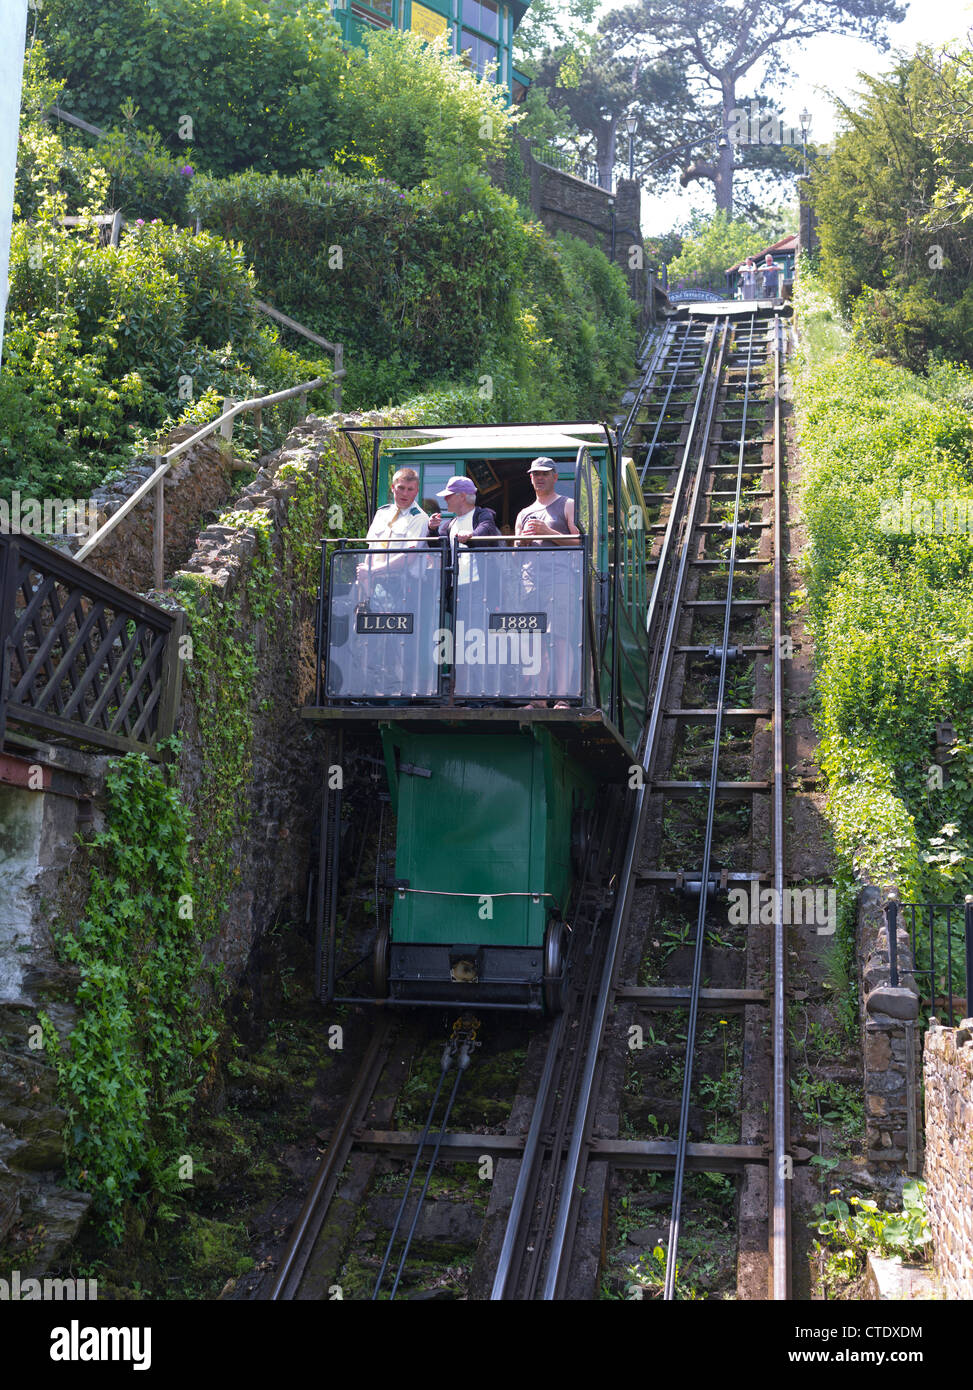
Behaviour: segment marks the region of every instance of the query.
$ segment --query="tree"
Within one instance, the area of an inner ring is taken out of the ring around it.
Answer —
[[[965,140],[949,137],[930,114],[949,105],[960,110],[968,77],[960,67],[933,64],[927,52],[899,62],[889,73],[879,77],[861,75],[863,90],[856,106],[842,106],[844,126],[827,158],[820,160],[812,173],[811,190],[821,248],[821,273],[843,308],[853,314],[857,337],[916,368],[924,368],[929,349],[939,348],[955,358],[973,356],[973,231],[959,194],[973,186],[973,150]]]
[[[757,252],[781,234],[779,218],[776,214],[764,214],[755,222],[749,218],[733,219],[718,211],[709,217],[695,213],[683,240],[680,253],[667,264],[670,285],[690,284],[722,289],[727,266]]]
[[[688,78],[700,115],[715,117],[714,124],[729,132],[739,110],[738,84],[749,75],[756,84],[777,82],[788,73],[784,47],[821,34],[844,34],[864,39],[886,49],[885,25],[902,20],[906,8],[892,0],[741,0],[637,0],[632,4],[605,16],[603,36],[619,56],[642,56],[646,63],[662,60],[688,65]],[[733,209],[734,144],[730,139],[714,158],[701,157],[683,162],[682,181],[685,186],[694,181],[710,182],[715,186],[717,207],[729,214]]]
[[[546,52],[536,64],[535,83],[546,91],[549,104],[555,111],[568,113],[579,133],[578,151],[598,165],[600,185],[609,188],[617,160],[619,129],[624,116],[634,114],[638,120],[638,148],[653,150],[653,133],[668,133],[679,120],[685,89],[685,74],[677,64],[668,60],[649,62],[639,53],[620,59],[606,40],[594,38],[585,57],[578,47],[563,46]]]

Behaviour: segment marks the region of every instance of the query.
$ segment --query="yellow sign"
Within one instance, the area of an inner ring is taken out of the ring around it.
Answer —
[[[411,11],[411,29],[420,33],[427,38],[433,38],[446,31],[448,24],[447,17],[413,0]]]

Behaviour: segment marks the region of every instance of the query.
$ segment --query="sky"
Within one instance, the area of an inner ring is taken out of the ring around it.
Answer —
[[[827,93],[832,92],[845,100],[853,100],[859,71],[876,74],[889,68],[892,52],[883,52],[863,42],[845,37],[824,36],[806,42],[791,58],[791,64],[798,76],[788,91],[781,96],[780,115],[788,123],[799,128],[798,114],[805,108],[811,113],[809,138],[813,141],[829,141],[835,133],[835,108]],[[938,46],[965,34],[973,25],[973,5],[962,0],[912,0],[905,21],[887,30],[893,48],[911,52],[920,43]],[[713,209],[712,187],[708,184],[663,195],[643,196],[643,232],[648,235],[659,234],[684,221],[692,208]]]

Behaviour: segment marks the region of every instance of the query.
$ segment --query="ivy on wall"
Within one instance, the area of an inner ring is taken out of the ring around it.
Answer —
[[[241,847],[251,819],[260,632],[271,651],[280,649],[286,603],[309,609],[317,589],[321,534],[326,531],[330,494],[351,532],[365,523],[356,469],[329,443],[317,462],[309,449],[279,468],[276,480],[290,485],[279,532],[266,508],[226,512],[219,523],[249,532],[256,542],[239,585],[226,596],[205,576],[183,573],[174,587],[187,611],[193,653],[185,668],[194,699],[201,764],[194,801],[188,806],[166,768],[134,753],[111,763],[106,778],[104,826],[90,843],[90,892],[78,924],[59,933],[59,952],[78,968],[77,1023],[66,1042],[43,1014],[46,1047],[59,1079],[60,1102],[67,1113],[65,1134],[68,1180],[92,1194],[106,1234],[121,1239],[134,1204],[171,1220],[182,1184],[179,1163],[198,1086],[214,1066],[222,1025],[217,1005],[219,973],[205,964],[203,947],[215,937],[241,873]]]
[[[163,769],[142,755],[130,754],[112,764],[106,776],[105,824],[91,842],[90,896],[78,923],[59,934],[59,951],[78,968],[77,1023],[66,1043],[61,1041],[49,1018],[42,1014],[46,1048],[58,1075],[61,1101],[66,1111],[67,1171],[70,1181],[94,1194],[95,1208],[109,1233],[119,1239],[124,1231],[126,1202],[154,1197],[157,1214],[172,1215],[167,1199],[181,1186],[178,1165],[193,1095],[211,1063],[218,1032],[199,982],[205,979],[200,924],[195,914],[188,859],[189,815],[177,789],[167,784]]]

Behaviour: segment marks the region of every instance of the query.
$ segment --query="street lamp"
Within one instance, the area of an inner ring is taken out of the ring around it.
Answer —
[[[634,167],[634,137],[638,124],[637,116],[633,114],[629,114],[626,118],[625,122],[628,133],[629,143],[629,180],[634,181],[635,176]]]
[[[799,117],[801,126],[803,158],[803,173],[806,177],[808,171],[807,162],[807,137],[811,119],[811,114],[806,107],[801,112]]]

